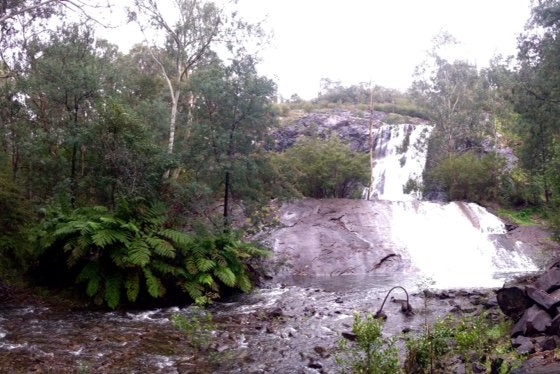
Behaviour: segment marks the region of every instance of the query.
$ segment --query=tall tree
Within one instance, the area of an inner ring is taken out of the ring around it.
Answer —
[[[153,41],[148,48],[148,52],[157,63],[166,82],[170,99],[170,108],[168,152],[173,153],[176,141],[177,121],[181,97],[185,92],[190,75],[197,67],[214,55],[214,51],[220,48],[238,55],[244,44],[243,39],[250,36],[261,35],[261,30],[257,25],[249,24],[238,19],[235,12],[228,14],[213,3],[202,0],[174,0],[167,3],[168,7],[162,6],[161,1],[151,0],[135,0],[133,7],[129,9],[129,17],[137,21],[146,36],[149,26],[164,34],[165,42],[165,48],[157,48]],[[192,96],[188,95],[186,101],[191,102]]]
[[[490,86],[485,76],[478,71],[477,67],[465,61],[456,60],[450,61],[444,57],[445,50],[458,42],[451,35],[444,33],[437,36],[433,48],[429,54],[431,62],[417,67],[416,78],[411,89],[412,96],[425,111],[435,126],[430,138],[426,168],[424,174],[424,196],[429,196],[433,193],[439,193],[443,188],[434,176],[434,171],[447,159],[451,159],[454,155],[471,151],[481,154],[484,150],[484,143],[488,140],[492,140],[494,124],[488,109],[487,103],[490,97]]]
[[[193,75],[192,84],[195,99],[193,123],[194,127],[193,142],[191,149],[191,160],[198,160],[195,165],[198,169],[198,174],[202,179],[210,182],[222,186],[224,206],[223,215],[226,228],[229,224],[230,200],[232,196],[238,199],[251,200],[262,196],[264,191],[259,191],[259,175],[258,152],[265,146],[267,129],[275,123],[272,105],[277,88],[271,80],[257,75],[254,60],[247,58],[239,61],[235,61],[227,67],[217,61]]]
[[[435,44],[429,55],[432,61],[431,65],[418,66],[415,79],[412,88],[412,93],[417,101],[428,111],[430,118],[435,124],[435,135],[441,138],[443,152],[448,155],[480,146],[481,141],[490,129],[484,104],[488,97],[489,88],[485,79],[479,73],[475,66],[465,61],[456,60],[450,61],[444,57],[442,51],[447,47],[458,42],[452,36],[444,33],[437,36],[435,40]]]
[[[102,92],[102,84],[107,83],[106,90],[114,83],[110,78],[103,82],[101,77],[103,69],[111,65],[96,54],[103,48],[95,49],[92,29],[76,25],[69,25],[52,34],[48,42],[37,38],[28,49],[30,65],[26,83],[27,106],[32,112],[30,119],[34,124],[31,136],[32,142],[46,152],[33,157],[39,157],[37,166],[42,164],[41,159],[47,158],[54,162],[50,165],[56,169],[43,170],[47,174],[40,176],[52,181],[47,191],[67,183],[71,203],[75,204],[78,194],[78,184],[80,177],[86,172],[85,157],[88,148],[83,142],[84,132],[95,116],[95,101]],[[111,60],[111,54],[104,56]],[[60,167],[67,167],[62,171]]]
[[[517,83],[514,89],[512,97],[516,109],[521,116],[520,126],[518,130],[524,140],[521,156],[522,162],[532,177],[537,201],[542,197],[546,203],[551,202],[553,187],[550,182],[558,172],[555,166],[558,155],[558,144],[560,133],[560,108],[560,2],[556,0],[542,0],[537,2],[532,11],[532,15],[525,34],[520,38],[518,58],[520,65],[517,76]]]

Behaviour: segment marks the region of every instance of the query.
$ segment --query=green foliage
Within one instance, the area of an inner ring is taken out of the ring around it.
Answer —
[[[428,174],[427,180],[431,183],[436,185],[447,194],[448,199],[453,200],[463,200],[476,202],[499,201],[501,185],[503,181],[504,167],[504,160],[495,154],[489,154],[479,157],[473,152],[467,152],[462,154],[453,154],[443,160],[433,169]]]
[[[415,373],[434,372],[435,369],[443,369],[442,361],[444,357],[450,350],[452,346],[450,344],[452,336],[452,330],[445,321],[438,321],[433,327],[427,326],[426,333],[420,336],[407,339],[406,343],[407,353],[404,365],[406,373]]]
[[[5,163],[4,155],[0,152],[0,270],[4,267],[8,268],[15,265],[24,266],[26,261],[27,241],[25,238],[25,230],[31,218],[31,212],[30,205],[14,183],[7,170],[7,162]]]
[[[359,189],[369,181],[369,155],[351,151],[349,147],[341,142],[338,138],[334,137],[327,140],[313,138],[300,140],[283,154],[279,155],[276,161],[284,175],[288,177],[293,186],[305,196],[317,198],[347,198],[359,195]]]
[[[97,304],[104,304],[113,309],[125,303],[134,304],[162,298],[178,287],[199,304],[205,304],[219,296],[221,287],[250,291],[252,285],[249,276],[246,263],[250,258],[267,255],[266,251],[242,242],[233,234],[210,235],[206,234],[192,237],[181,232],[166,227],[167,215],[165,207],[160,204],[147,204],[141,201],[123,203],[114,214],[103,207],[83,208],[70,211],[54,210],[48,213],[42,225],[37,229],[35,238],[37,263],[32,272],[38,282],[48,285],[70,286],[75,283],[84,285],[85,294]]]
[[[371,315],[367,315],[363,319],[358,312],[354,316],[354,321],[352,330],[356,337],[355,343],[349,343],[345,340],[340,341],[342,354],[335,358],[337,363],[343,372],[361,373],[368,374],[383,374],[400,373],[399,369],[398,350],[393,339],[385,338],[382,332],[383,322]]]
[[[253,288],[247,263],[249,259],[267,256],[269,252],[248,243],[242,242],[236,233],[223,233],[215,235],[207,232],[201,232],[194,237],[190,245],[182,248],[186,271],[179,280],[179,284],[197,304],[205,305],[216,297],[221,287],[240,289],[244,292],[248,292]]]
[[[540,210],[535,207],[525,207],[527,208],[518,209],[502,208],[498,211],[498,215],[518,226],[532,226],[537,224],[541,221],[542,213]]]
[[[406,343],[407,353],[404,366],[405,373],[448,373],[451,369],[449,365],[455,355],[459,355],[461,360],[467,364],[477,362],[486,366],[489,371],[493,359],[504,357],[509,366],[501,368],[506,370],[514,365],[519,359],[512,348],[509,339],[511,325],[502,320],[498,321],[491,319],[489,315],[484,314],[479,316],[467,317],[459,319],[448,317],[437,322],[433,327],[427,326],[425,334],[407,339]]]

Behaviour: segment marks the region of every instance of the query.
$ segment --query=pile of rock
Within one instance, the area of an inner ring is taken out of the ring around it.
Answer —
[[[520,283],[503,287],[497,291],[497,301],[501,311],[516,322],[511,332],[513,345],[520,354],[529,354],[539,351],[546,351],[555,350],[560,344],[560,262],[557,262],[542,274],[529,282]]]

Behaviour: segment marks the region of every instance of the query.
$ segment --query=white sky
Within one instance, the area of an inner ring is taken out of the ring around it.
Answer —
[[[295,93],[307,100],[317,95],[321,78],[328,78],[346,85],[369,82],[390,88],[405,90],[411,85],[414,68],[426,58],[426,52],[433,46],[432,39],[437,33],[443,30],[448,32],[462,43],[456,57],[475,63],[480,67],[486,66],[492,57],[498,53],[505,55],[515,54],[517,38],[529,17],[531,0],[322,0],[239,0],[238,8],[240,15],[250,21],[264,20],[265,27],[274,33],[273,44],[261,53],[263,60],[259,72],[277,81],[280,94],[286,98]],[[126,33],[112,30],[108,38],[119,45]],[[140,39],[141,35],[137,31],[134,35]]]

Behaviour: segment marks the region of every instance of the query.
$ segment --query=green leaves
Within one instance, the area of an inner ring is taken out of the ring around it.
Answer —
[[[78,209],[66,214],[57,211],[45,220],[42,233],[35,239],[42,255],[38,260],[42,265],[35,269],[47,278],[55,277],[59,273],[67,274],[59,265],[55,266],[48,261],[61,262],[65,268],[77,272],[73,282],[84,286],[85,294],[97,304],[104,304],[113,309],[118,308],[123,302],[134,303],[143,300],[161,298],[178,285],[191,299],[199,304],[207,304],[218,296],[221,287],[237,288],[247,293],[252,287],[246,263],[250,258],[265,256],[268,252],[242,241],[234,234],[215,234],[203,233],[193,237],[178,231],[162,227],[167,221],[165,212],[160,205],[146,206],[144,202],[128,203],[114,214],[99,207]]]
[[[294,146],[278,157],[277,161],[281,169],[285,170],[283,174],[292,176],[291,183],[305,196],[317,198],[345,198],[352,197],[360,187],[367,183],[369,176],[369,160],[367,154],[360,154],[353,152],[337,138],[332,138],[326,141],[319,139],[309,139],[300,141]]]

